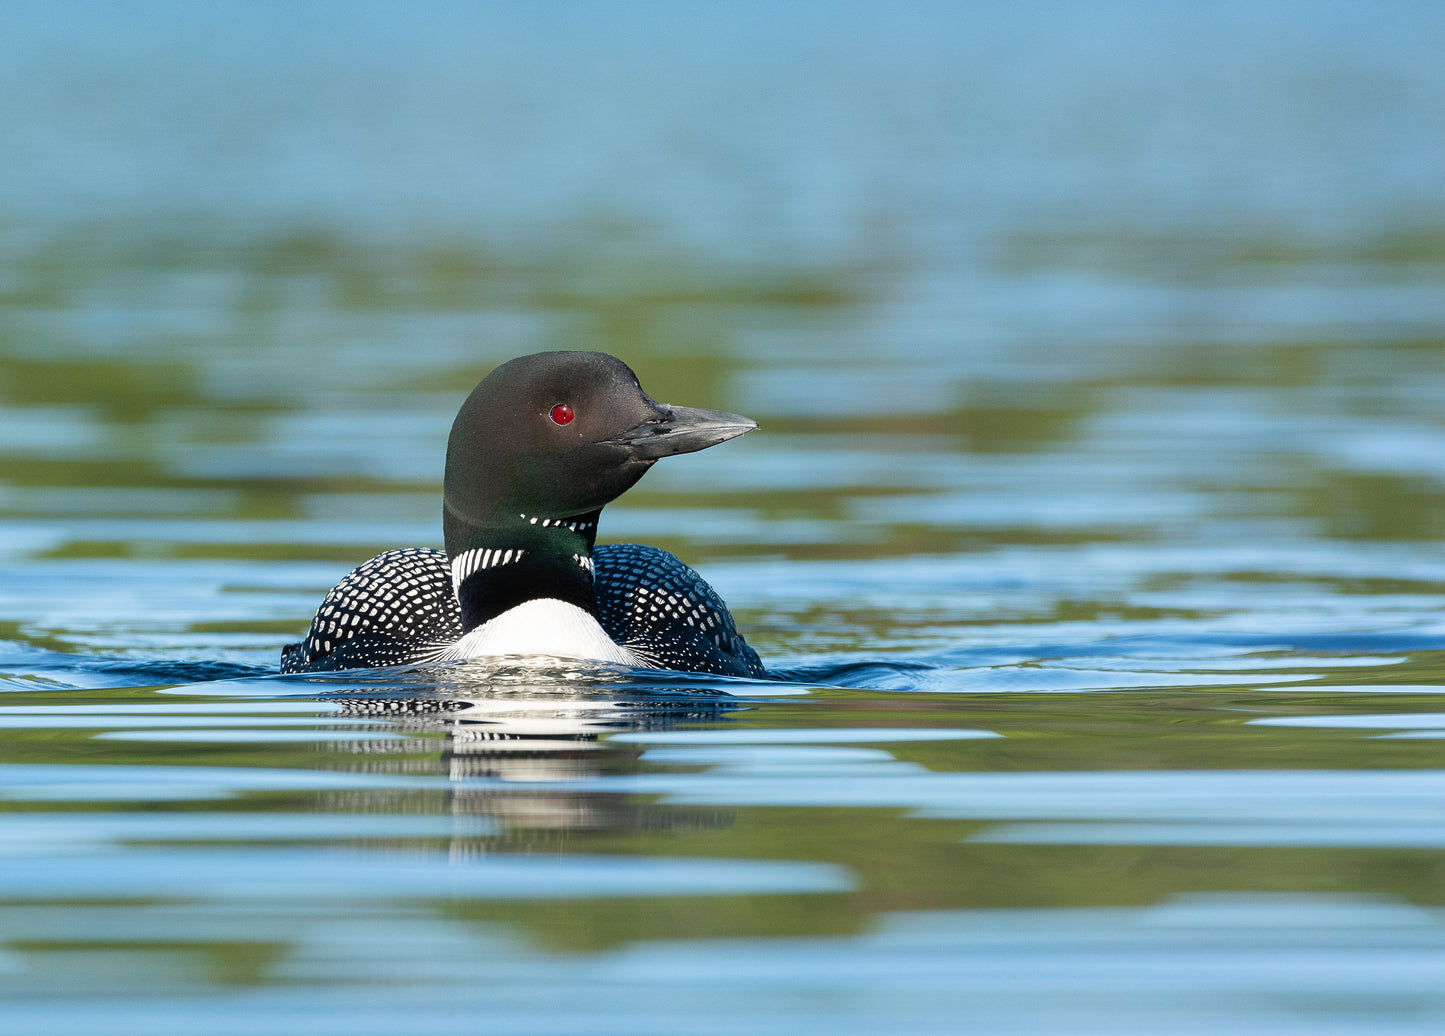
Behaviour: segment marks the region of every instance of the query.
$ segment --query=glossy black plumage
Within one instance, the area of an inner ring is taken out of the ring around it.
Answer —
[[[724,601],[697,572],[667,551],[641,544],[601,545],[594,550],[594,581],[600,622],[610,637],[656,667],[739,676],[761,676],[765,670],[757,654],[742,638]]]
[[[350,572],[325,595],[304,641],[283,647],[280,671],[286,673],[380,667],[421,662],[462,635],[460,608],[454,590],[446,551],[432,548],[399,548],[379,554]]]
[[[423,663],[462,634],[462,621],[445,550],[405,547],[380,554],[351,572],[327,594],[304,641],[284,648],[281,672],[325,671]],[[609,637],[656,667],[735,676],[761,676],[765,670],[758,656],[737,631],[726,604],[698,573],[667,551],[640,544],[599,545],[592,552],[598,619]]]

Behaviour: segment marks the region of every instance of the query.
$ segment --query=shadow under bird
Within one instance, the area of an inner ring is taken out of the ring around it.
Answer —
[[[492,371],[471,393],[455,418],[447,448],[443,508],[444,549],[404,548],[383,552],[352,571],[325,596],[303,641],[283,648],[282,673],[366,668],[506,655],[541,655],[727,675],[762,676],[762,662],[740,635],[724,602],[701,576],[669,552],[642,544],[594,545],[601,509],[636,483],[660,458],[702,450],[753,430],[757,423],[734,413],[661,404],[647,396],[630,367],[611,355],[592,352],[548,352],[515,358]]]

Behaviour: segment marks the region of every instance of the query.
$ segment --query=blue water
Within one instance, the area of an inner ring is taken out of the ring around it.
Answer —
[[[154,3],[7,4],[0,14],[0,1020],[7,1032],[606,1032],[1433,1033],[1445,1025],[1445,625],[1437,607],[1445,588],[1445,17],[1429,4],[385,4]],[[338,577],[380,549],[438,543],[442,450],[459,400],[497,361],[540,348],[598,348],[623,356],[656,398],[749,414],[758,433],[660,466],[602,516],[601,540],[658,543],[705,572],[771,669],[757,681],[599,667],[487,665],[280,677],[276,660]]]

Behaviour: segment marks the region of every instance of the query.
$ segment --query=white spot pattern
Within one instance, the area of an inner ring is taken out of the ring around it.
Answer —
[[[594,551],[594,577],[600,621],[613,639],[657,667],[739,675],[761,676],[765,670],[757,656],[737,632],[725,603],[700,575],[669,552],[636,543],[601,546]]]
[[[402,548],[378,555],[350,572],[324,597],[305,640],[283,656],[281,672],[304,671],[361,635],[378,634],[380,639],[368,645],[366,658],[350,659],[349,666],[373,666],[397,664],[413,660],[416,642],[445,642],[461,636],[460,616],[444,551],[425,548]]]
[[[737,632],[724,602],[699,575],[668,552],[634,543],[598,547],[593,557],[575,553],[572,560],[592,574],[597,593],[597,623],[583,622],[586,612],[552,601],[550,610],[512,609],[505,637],[501,626],[489,629],[482,643],[462,645],[461,614],[453,582],[455,571],[443,550],[412,548],[384,552],[352,571],[326,595],[303,642],[285,649],[281,672],[384,666],[434,660],[449,647],[486,653],[518,647],[515,635],[536,631],[538,653],[558,652],[577,657],[621,660],[613,651],[623,652],[629,662],[682,670],[752,676],[765,673],[760,660]],[[494,549],[475,560],[507,565],[508,551]],[[511,562],[521,554],[512,548]]]
[[[551,519],[534,517],[519,513],[520,518],[526,519],[530,525],[539,526],[544,528],[557,527],[564,527],[583,536],[594,534],[598,525],[595,519],[578,520],[574,519]]]

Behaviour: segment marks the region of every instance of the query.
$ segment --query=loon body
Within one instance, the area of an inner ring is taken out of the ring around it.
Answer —
[[[647,396],[623,361],[602,353],[553,352],[520,357],[498,367],[473,390],[456,417],[448,444],[443,509],[445,549],[405,548],[383,552],[352,571],[326,595],[304,640],[282,649],[282,673],[378,667],[501,655],[543,655],[729,675],[762,675],[763,664],[737,631],[724,602],[696,572],[665,550],[637,544],[594,545],[601,508],[632,486],[661,457],[701,450],[754,429],[757,424],[734,413],[661,405]]]

